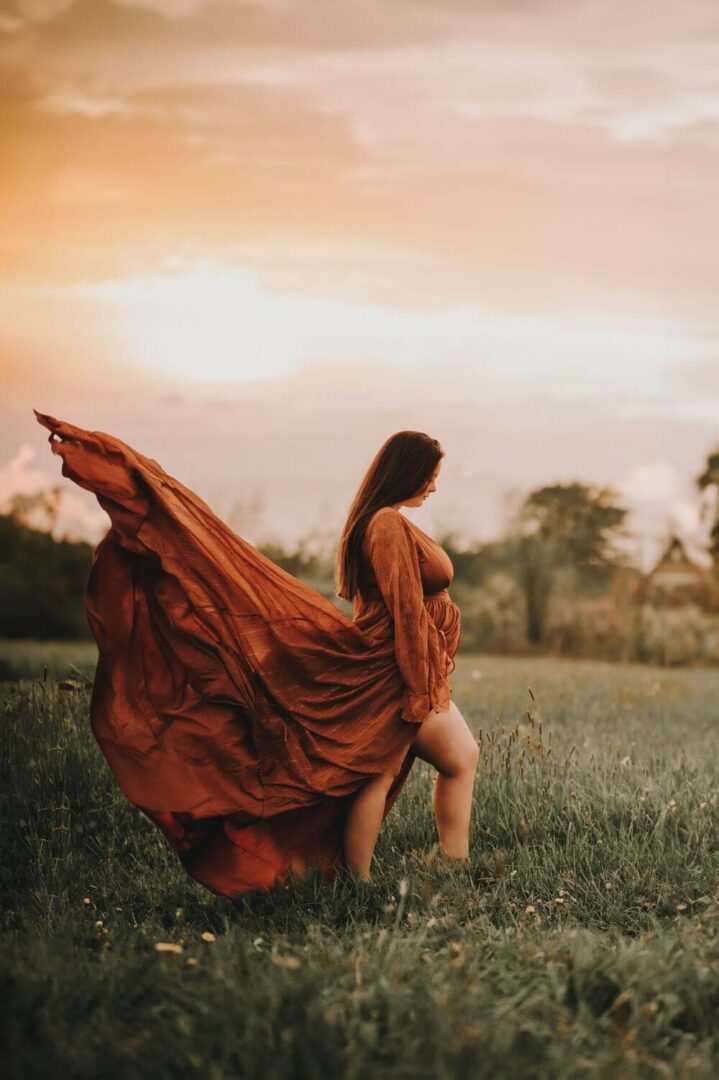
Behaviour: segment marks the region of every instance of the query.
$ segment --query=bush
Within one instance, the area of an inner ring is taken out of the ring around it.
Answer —
[[[565,600],[553,607],[547,634],[547,648],[551,654],[559,656],[575,656],[613,660],[629,659],[634,650],[630,618],[616,606],[611,597],[600,597],[571,604]]]
[[[468,585],[458,581],[451,589],[452,597],[461,609],[462,617],[461,646],[466,651],[477,650],[499,654],[525,653],[529,648],[526,633],[527,614],[523,593],[514,578],[508,572],[496,571],[489,576],[481,586]]]
[[[719,616],[704,612],[696,604],[686,604],[678,608],[659,608],[646,604],[640,608],[636,645],[637,658],[647,662],[670,666],[695,663],[719,663]]]

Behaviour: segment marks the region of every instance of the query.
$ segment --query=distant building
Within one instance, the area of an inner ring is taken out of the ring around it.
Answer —
[[[716,601],[717,581],[712,571],[700,565],[691,559],[684,544],[676,535],[672,535],[666,548],[655,566],[647,577],[645,585],[645,600],[656,606],[677,606],[687,603],[695,603],[702,607],[713,607]]]

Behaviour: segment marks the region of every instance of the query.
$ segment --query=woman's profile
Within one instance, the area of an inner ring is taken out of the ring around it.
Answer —
[[[367,881],[379,829],[419,756],[437,769],[433,800],[441,851],[448,860],[466,860],[477,744],[452,699],[448,680],[459,643],[460,613],[447,591],[453,576],[452,562],[440,546],[399,511],[419,505],[435,490],[444,454],[439,442],[420,432],[400,431],[389,437],[371,462],[350,509],[336,558],[336,595],[353,603],[353,618],[235,534],[200,498],[147,457],[112,435],[83,429],[36,411],[37,421],[49,430],[52,450],[63,458],[62,473],[96,495],[112,525],[95,550],[86,595],[88,619],[99,650],[90,711],[92,730],[124,794],[160,828],[188,873],[211,891],[230,897],[271,888],[316,867],[331,877],[343,869]]]

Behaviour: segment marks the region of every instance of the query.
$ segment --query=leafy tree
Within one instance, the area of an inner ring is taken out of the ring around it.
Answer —
[[[617,495],[611,488],[599,488],[575,482],[566,485],[558,484],[544,486],[530,492],[522,502],[513,524],[515,572],[524,592],[527,612],[527,638],[535,646],[544,642],[549,604],[557,576],[563,571],[592,570],[614,564],[619,556],[614,542],[624,523],[627,510],[616,503]]]
[[[520,520],[523,535],[534,536],[542,542],[552,545],[558,557],[577,565],[594,565],[613,561],[619,555],[614,546],[614,540],[625,519],[627,510],[616,503],[617,494],[610,488],[599,489],[575,482],[567,485],[558,484],[542,487],[529,493],[520,510]]]

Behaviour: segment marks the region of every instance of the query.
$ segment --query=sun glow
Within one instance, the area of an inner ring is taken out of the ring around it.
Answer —
[[[121,338],[133,360],[157,374],[175,379],[200,382],[245,379],[280,375],[292,368],[295,350],[291,323],[279,317],[277,301],[259,287],[250,271],[236,270],[225,272],[216,268],[203,266],[184,273],[141,276],[89,286],[86,291],[111,309]]]
[[[541,372],[543,382],[561,376],[553,385],[554,396],[566,397],[614,382],[617,377],[647,389],[647,382],[661,383],[662,369],[686,355],[687,341],[663,320],[638,316],[609,319],[592,314],[563,313],[559,316],[513,317],[472,306],[437,309],[399,309],[319,294],[268,290],[253,269],[200,263],[172,273],[158,273],[61,289],[65,297],[90,302],[131,364],[161,379],[187,383],[218,383],[280,377],[309,364],[382,364],[416,371],[416,364],[448,367],[486,394],[488,376],[502,381],[509,393],[516,392],[516,383]]]

